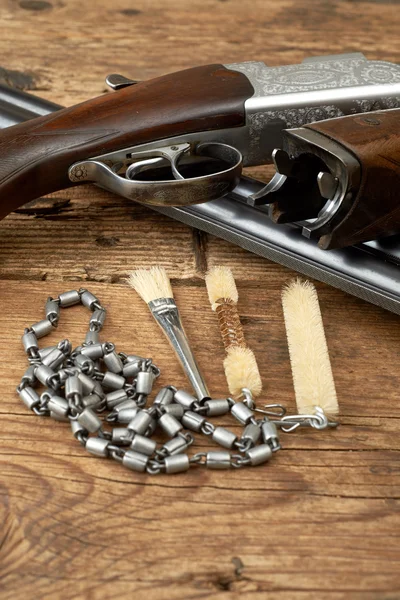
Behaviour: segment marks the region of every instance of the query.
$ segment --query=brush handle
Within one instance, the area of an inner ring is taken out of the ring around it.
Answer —
[[[210,397],[207,387],[192,351],[181,321],[177,306],[172,298],[159,298],[148,303],[149,308],[161,328],[169,341],[190,381],[196,395],[199,400]]]

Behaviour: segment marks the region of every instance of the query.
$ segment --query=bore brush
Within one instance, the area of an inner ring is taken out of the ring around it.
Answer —
[[[209,397],[209,393],[194,356],[185,333],[176,304],[174,300],[169,278],[164,268],[155,266],[148,270],[144,269],[135,270],[130,274],[129,283],[148,305],[153,316],[163,331],[177,355],[188,377],[199,400]]]
[[[262,384],[257,364],[254,354],[251,349],[247,346],[237,307],[238,293],[233,275],[229,267],[217,266],[208,271],[205,279],[211,307],[217,314],[220,329],[223,342],[227,355],[224,361],[224,368],[229,390],[235,398],[242,394],[243,389],[249,390],[254,398],[261,394]]]
[[[328,418],[338,416],[339,409],[333,376],[317,293],[314,285],[310,282],[297,279],[290,282],[284,289],[282,295],[282,301],[296,401],[299,414],[315,414],[320,408]]]

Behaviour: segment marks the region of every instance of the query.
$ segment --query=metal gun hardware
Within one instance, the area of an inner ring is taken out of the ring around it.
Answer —
[[[391,63],[368,60],[361,54],[309,58],[299,65],[269,67],[257,61],[226,66],[231,70],[245,73],[255,92],[244,104],[246,120],[245,126],[178,135],[101,154],[70,164],[68,176],[77,181],[92,181],[123,196],[150,204],[152,208],[179,221],[227,240],[266,258],[400,314],[399,266],[400,262],[400,235],[327,252],[318,247],[316,239],[335,223],[346,207],[346,177],[356,184],[357,168],[348,157],[331,157],[332,169],[321,168],[310,161],[309,155],[296,160],[283,144],[286,129],[301,135],[307,123],[381,109],[400,107],[400,66]],[[0,127],[5,128],[35,117],[55,112],[62,107],[33,96],[0,85]],[[242,167],[269,163],[273,160],[278,172],[268,184],[240,175]],[[292,217],[293,201],[299,206],[307,196],[311,179],[314,203],[302,218]],[[115,90],[135,85],[134,81],[119,75],[107,77],[108,85]],[[292,199],[286,217],[274,222],[270,217],[284,197]],[[291,187],[296,189],[294,194],[289,194]]]

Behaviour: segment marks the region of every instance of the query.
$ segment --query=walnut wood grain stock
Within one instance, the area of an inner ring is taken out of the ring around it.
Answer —
[[[0,218],[30,200],[72,185],[68,178],[68,168],[74,162],[130,146],[186,133],[241,126],[245,121],[244,101],[253,94],[253,88],[245,75],[227,69],[221,65],[215,64],[190,69],[164,76],[126,88],[60,111],[54,114],[29,121],[3,131],[0,135]]]
[[[400,232],[400,109],[378,111],[364,115],[356,115],[317,123],[306,126],[328,136],[345,147],[355,155],[361,164],[361,184],[350,211],[344,220],[329,234],[321,237],[319,245],[325,249],[338,248],[355,244]]]

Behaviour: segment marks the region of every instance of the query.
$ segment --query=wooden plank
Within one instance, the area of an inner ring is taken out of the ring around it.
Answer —
[[[398,353],[400,329],[397,317],[325,285],[317,284],[341,409],[341,427],[328,433],[306,430],[282,436],[283,450],[265,467],[229,472],[206,472],[198,468],[185,475],[151,477],[126,471],[118,465],[88,456],[70,435],[68,425],[33,416],[20,403],[14,390],[26,364],[19,340],[24,327],[40,318],[46,296],[84,285],[98,294],[110,313],[102,336],[115,342],[118,348],[153,357],[163,371],[159,382],[186,386],[185,377],[143,302],[127,287],[126,276],[133,267],[162,263],[171,275],[176,298],[193,347],[215,397],[227,393],[222,367],[223,352],[215,317],[209,308],[203,277],[207,266],[229,264],[237,278],[240,297],[239,308],[248,340],[259,361],[265,388],[263,402],[281,402],[294,410],[294,396],[280,302],[280,290],[294,272],[103,191],[86,185],[36,201],[0,222],[0,312],[2,397],[0,405],[0,598],[94,598],[221,599],[338,600],[397,600],[400,589],[399,562],[400,428]],[[174,0],[96,2],[7,0],[0,16],[1,80],[27,88],[65,106],[104,92],[104,74],[119,71],[140,80],[201,63],[259,59],[271,65],[297,62],[308,55],[364,50],[370,58],[399,61],[399,3],[379,0],[324,2],[253,0]],[[86,328],[88,315],[82,307],[63,311],[59,329],[43,342],[55,342],[66,336],[78,345]],[[234,428],[229,416],[215,421]],[[211,447],[207,439],[198,448]]]

